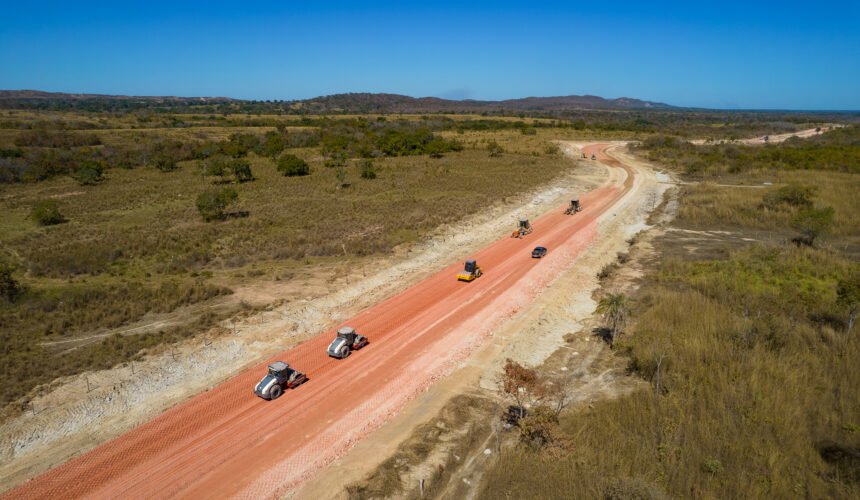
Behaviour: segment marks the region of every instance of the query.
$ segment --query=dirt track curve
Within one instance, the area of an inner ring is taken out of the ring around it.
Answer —
[[[455,275],[462,265],[460,261],[345,322],[369,337],[372,344],[344,360],[329,359],[324,351],[334,332],[329,330],[171,409],[151,421],[5,493],[1,498],[149,498],[182,497],[186,498],[269,497],[285,493],[349,449],[352,444],[382,424],[434,380],[450,371],[492,333],[493,328],[528,304],[551,279],[593,240],[597,232],[597,218],[612,207],[632,186],[634,172],[605,154],[606,144],[586,147],[587,154],[597,153],[599,161],[617,169],[624,182],[599,188],[581,197],[584,210],[575,216],[565,216],[562,206],[533,221],[535,231],[523,239],[503,238],[474,255],[486,274],[472,283],[456,282]],[[309,382],[271,402],[257,398],[251,391],[269,363],[280,358],[308,374]],[[537,245],[547,246],[551,251],[545,259],[531,259],[530,250]]]

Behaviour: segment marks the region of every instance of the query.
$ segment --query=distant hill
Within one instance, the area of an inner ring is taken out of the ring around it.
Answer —
[[[34,90],[0,90],[0,101],[5,101],[14,100],[19,101],[30,100],[35,101],[58,100],[66,100],[70,101],[81,100],[110,100],[121,101],[125,100],[136,101],[171,102],[201,102],[205,103],[218,102],[231,102],[237,100],[225,97],[188,97],[166,96],[137,96],[94,94],[81,94],[69,93],[49,92]]]
[[[301,107],[312,113],[321,112],[397,113],[451,112],[464,111],[473,112],[496,111],[532,111],[553,112],[589,109],[612,110],[657,109],[677,109],[667,104],[628,98],[607,99],[597,96],[581,96],[531,97],[498,101],[464,100],[451,100],[432,97],[416,98],[398,94],[348,93],[319,97],[293,102],[293,107]]]
[[[607,99],[589,95],[581,96],[531,97],[498,101],[466,100],[452,100],[433,97],[417,98],[403,95],[379,93],[347,93],[290,101],[256,101],[217,97],[137,96],[59,93],[30,90],[0,90],[0,108],[55,109],[76,109],[92,111],[114,111],[147,108],[170,110],[189,110],[193,108],[209,107],[211,111],[228,109],[254,112],[284,112],[322,114],[349,113],[451,113],[457,112],[502,114],[507,113],[554,113],[579,110],[664,110],[679,109],[666,104],[630,98]]]

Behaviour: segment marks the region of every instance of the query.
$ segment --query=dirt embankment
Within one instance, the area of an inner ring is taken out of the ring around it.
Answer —
[[[355,313],[398,292],[451,262],[453,256],[465,255],[508,233],[519,216],[533,217],[560,204],[572,193],[584,193],[607,181],[607,171],[596,164],[584,163],[552,185],[491,208],[479,215],[454,226],[439,228],[437,236],[399,255],[366,264],[359,269],[345,270],[333,280],[329,274],[316,282],[309,276],[306,290],[314,291],[306,297],[223,323],[220,327],[226,333],[193,340],[137,363],[55,382],[54,388],[34,400],[32,410],[0,425],[0,483],[8,487],[62,462],[128,430],[195,394],[209,389],[246,367],[309,338]]]

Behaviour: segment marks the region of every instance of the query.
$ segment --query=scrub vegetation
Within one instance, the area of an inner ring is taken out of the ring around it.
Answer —
[[[812,139],[762,147],[713,146],[695,149],[676,139],[659,138],[643,144],[644,153],[656,160],[665,155],[687,176],[717,176],[735,167],[734,186],[710,182],[682,188],[675,227],[656,240],[655,249],[663,257],[644,278],[633,297],[625,335],[614,340],[614,351],[628,359],[629,373],[650,382],[650,390],[561,413],[558,420],[559,436],[572,450],[560,455],[556,447],[519,446],[505,449],[483,477],[483,498],[558,498],[560,492],[571,498],[856,498],[860,491],[860,381],[860,344],[854,325],[860,305],[860,270],[856,242],[860,234],[857,129],[842,129]],[[793,238],[804,233],[804,220],[812,210],[833,214],[827,231],[820,232],[814,242],[798,244]],[[766,177],[774,184],[761,190],[748,187]],[[686,165],[705,160],[705,166],[690,170]],[[692,234],[702,234],[700,243],[691,242]]]
[[[726,143],[698,146],[673,136],[655,135],[644,140],[638,149],[644,152],[647,158],[679,170],[690,177],[707,178],[736,174],[753,174],[761,172],[803,170],[821,170],[856,173],[860,173],[860,124],[833,130],[827,133],[804,139],[791,138],[782,143],[759,146]]]
[[[398,119],[373,117],[315,118],[259,118],[260,125],[244,116],[205,118],[205,125],[189,129],[176,125],[194,117],[171,115],[146,118],[123,113],[54,113],[30,111],[3,116],[5,128],[0,128],[0,292],[0,364],[0,404],[23,400],[52,378],[126,362],[145,350],[200,333],[219,318],[214,314],[201,314],[186,325],[147,333],[109,335],[152,314],[164,314],[207,301],[221,301],[235,289],[256,281],[289,280],[296,268],[389,254],[398,246],[413,244],[436,228],[548,182],[571,167],[557,154],[545,154],[549,136],[521,134],[511,120]],[[485,145],[495,137],[509,145],[505,153],[491,158]],[[103,340],[78,345],[75,340],[108,333]],[[455,125],[472,130],[468,136],[451,130]]]

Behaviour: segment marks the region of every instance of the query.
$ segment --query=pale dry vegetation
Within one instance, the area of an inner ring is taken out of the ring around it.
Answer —
[[[43,346],[136,322],[149,313],[163,313],[231,293],[230,289],[258,276],[288,278],[296,268],[388,254],[399,246],[412,244],[444,225],[549,182],[570,167],[557,153],[545,153],[546,141],[533,140],[520,149],[491,158],[481,140],[470,146],[434,134],[426,120],[344,119],[306,118],[185,116],[176,119],[201,124],[196,127],[171,127],[170,116],[105,115],[101,120],[85,114],[14,113],[18,128],[2,130],[2,166],[12,176],[0,185],[0,261],[17,287],[14,300],[0,300],[0,338],[5,344],[2,403],[24,396],[37,384],[92,368],[104,368],[137,356],[141,349],[193,335],[215,319],[210,314],[185,328],[116,337],[75,349],[53,350]],[[295,154],[309,165],[309,175],[289,177],[278,170],[278,157]],[[485,141],[513,122],[489,120],[480,135]],[[42,206],[54,208],[62,223],[43,225]],[[82,182],[81,171],[98,170],[91,182]],[[445,126],[471,121],[436,119]],[[41,370],[42,360],[50,360],[55,370]]]
[[[736,175],[731,182],[760,185],[762,177],[775,183],[762,190],[709,183],[683,187],[676,227],[699,230],[724,248],[715,255],[685,251],[689,234],[670,231],[656,241],[656,250],[665,255],[643,279],[634,299],[627,334],[615,343],[615,351],[629,359],[629,373],[650,383],[650,390],[561,414],[560,427],[572,443],[572,451],[561,456],[551,450],[518,447],[504,450],[485,476],[480,495],[485,498],[786,498],[856,498],[860,493],[860,407],[859,341],[852,329],[860,300],[860,275],[855,242],[860,232],[857,173],[779,169]],[[831,206],[836,210],[830,231],[812,246],[792,244],[797,214],[808,206]]]

